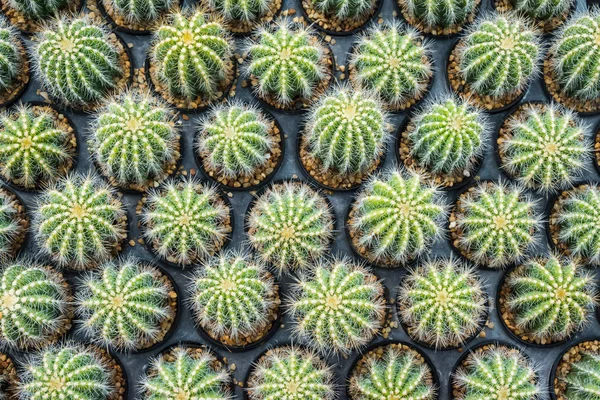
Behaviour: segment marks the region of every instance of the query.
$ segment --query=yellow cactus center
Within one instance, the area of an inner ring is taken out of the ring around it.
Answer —
[[[113,298],[112,303],[115,309],[116,308],[122,308],[125,302],[124,298],[122,295],[118,295]]]
[[[176,395],[175,400],[187,400],[191,399],[191,395],[187,392],[183,390],[180,390]]]
[[[509,400],[510,396],[510,389],[506,387],[501,387],[498,391],[497,395],[497,399],[500,400]]]
[[[18,302],[19,300],[17,296],[12,293],[8,292],[3,295],[1,301],[2,299],[2,307],[6,309],[10,309],[14,307]]]
[[[557,152],[558,150],[558,146],[557,144],[552,142],[547,142],[544,147],[545,151],[549,154],[553,154]]]
[[[393,57],[389,59],[388,63],[391,68],[398,68],[400,64],[400,60],[397,58],[395,57]]]
[[[292,52],[290,48],[286,48],[282,50],[280,54],[280,59],[282,60],[286,60],[290,58],[292,54]]]
[[[464,124],[463,118],[457,117],[451,121],[450,124],[450,128],[455,131],[458,132],[462,131]]]
[[[600,46],[600,33],[599,33],[597,34],[596,34],[594,38],[594,42],[596,46]]]
[[[33,142],[30,137],[24,137],[21,141],[21,147],[25,150],[27,150],[31,148],[33,144]]]
[[[78,204],[75,204],[72,209],[72,215],[76,218],[80,219],[82,218],[86,215],[86,211],[84,207]]]
[[[140,128],[142,124],[141,123],[137,118],[131,118],[127,121],[126,126],[126,128],[131,131],[134,132],[138,131]]]
[[[235,288],[235,284],[229,280],[224,280],[220,285],[222,290],[227,291],[233,290]]]
[[[568,294],[566,290],[563,288],[559,288],[556,293],[556,297],[560,300],[564,300],[566,299]]]
[[[397,206],[398,210],[401,215],[406,216],[410,214],[411,207],[407,204],[406,203],[402,203]]]
[[[178,222],[183,226],[185,226],[189,225],[191,221],[191,217],[185,213],[178,218]]]
[[[235,137],[236,133],[235,129],[232,127],[226,127],[224,133],[225,137],[230,139]]]
[[[349,120],[353,119],[356,117],[357,111],[357,106],[354,104],[351,104],[347,105],[344,111],[344,117]]]
[[[326,297],[326,306],[332,310],[337,310],[339,307],[341,303],[341,299],[338,297],[333,295]]]
[[[59,44],[60,48],[67,52],[68,52],[72,51],[75,47],[75,43],[71,40],[67,38],[64,38],[60,40]]]
[[[508,222],[504,216],[495,216],[494,218],[493,216],[493,221],[497,228],[502,229],[507,226]]]
[[[511,50],[515,47],[516,43],[513,37],[506,37],[502,39],[500,43],[500,48],[506,50]]]
[[[437,297],[438,303],[442,305],[446,304],[448,301],[450,297],[446,290],[442,290],[438,293]]]
[[[51,392],[61,392],[64,386],[64,378],[58,377],[52,377],[48,382],[48,388],[49,388]]]
[[[281,234],[284,239],[290,239],[294,237],[295,233],[295,232],[294,228],[290,226],[291,227],[286,227],[282,230]]]
[[[189,30],[185,30],[187,31],[184,31],[181,38],[182,38],[182,42],[186,45],[188,45],[192,44],[194,40],[194,36],[192,32]]]

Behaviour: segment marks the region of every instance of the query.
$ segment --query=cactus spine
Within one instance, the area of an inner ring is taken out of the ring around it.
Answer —
[[[175,4],[175,0],[137,0],[133,1],[125,0],[108,0],[110,4],[117,14],[122,17],[127,21],[140,23],[141,22],[150,22],[155,21],[168,11]]]
[[[217,11],[224,16],[225,21],[241,22],[250,23],[258,21],[261,17],[265,15],[275,0],[235,0],[231,1],[221,0],[209,0],[209,4],[212,9]]]
[[[25,61],[23,58],[20,40],[16,31],[4,17],[0,17],[0,94],[6,93],[10,88],[14,86],[20,73],[23,71]]]
[[[310,0],[315,8],[327,15],[331,15],[343,21],[350,20],[357,20],[362,18],[369,14],[373,8],[375,3],[370,0]]]
[[[570,400],[600,400],[600,354],[590,351],[586,351],[582,355],[580,360],[571,364],[571,369],[565,378],[567,385],[566,397]]]
[[[547,21],[565,14],[568,13],[573,3],[573,0],[511,0],[514,10],[519,13],[535,21]]]
[[[460,27],[467,23],[474,13],[476,12],[479,1],[475,0],[456,0],[440,2],[433,2],[425,0],[400,0],[399,4],[404,13],[408,18],[409,22],[422,26],[423,30],[428,32],[435,31],[439,34],[446,30],[452,33]]]
[[[0,189],[0,260],[15,255],[20,248],[24,239],[26,231],[29,225],[23,206],[18,198],[4,189]]]

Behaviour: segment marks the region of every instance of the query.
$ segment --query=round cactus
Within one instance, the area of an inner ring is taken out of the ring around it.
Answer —
[[[11,91],[18,91],[19,81],[19,77],[27,72],[25,53],[22,43],[16,31],[4,17],[0,16],[0,97],[4,98],[9,97],[15,97]]]
[[[248,217],[248,233],[249,241],[262,259],[275,266],[280,272],[304,268],[311,262],[324,255],[328,251],[334,225],[333,214],[327,202],[321,195],[306,184],[292,181],[274,185],[257,199]]]
[[[593,350],[583,351],[578,360],[570,364],[570,369],[565,378],[566,388],[565,398],[572,400],[600,400],[600,354]]]
[[[59,339],[71,326],[72,313],[71,304],[71,295],[69,285],[61,275],[50,268],[29,262],[14,262],[3,267],[0,277],[0,313],[2,317],[0,327],[0,342],[22,349],[39,348],[44,347]]]
[[[358,196],[351,208],[348,224],[353,246],[361,256],[378,265],[385,266],[396,266],[404,263],[423,253],[442,232],[441,219],[445,214],[445,207],[442,203],[437,189],[413,170],[393,169],[386,173],[373,178]]]
[[[157,20],[174,6],[176,2],[173,0],[138,0],[134,1],[124,0],[102,0],[107,11],[111,11],[121,19],[128,23],[135,23],[139,24],[153,22]]]
[[[454,244],[465,257],[490,268],[501,268],[520,259],[528,248],[535,242],[535,234],[540,225],[540,219],[536,209],[536,204],[518,187],[500,183],[486,182],[470,188],[460,196],[450,220],[450,228]]]
[[[475,13],[480,2],[479,0],[455,0],[439,2],[433,2],[425,0],[399,0],[398,3],[404,16],[407,21],[421,30],[427,33],[440,34],[452,34],[462,29],[463,25],[471,21]]]
[[[4,189],[0,188],[0,259],[3,259],[14,256],[20,249],[24,240],[29,223],[24,207],[20,200],[13,194]]]
[[[38,201],[34,222],[34,232],[42,252],[50,256],[60,266],[78,270],[89,269],[112,256],[119,250],[120,244],[126,235],[126,214],[122,204],[114,191],[94,176],[88,175],[74,174],[62,179],[42,193]]]
[[[520,14],[527,17],[543,27],[545,31],[553,29],[565,20],[573,4],[573,0],[509,0],[514,10]]]
[[[409,334],[417,340],[439,348],[458,346],[471,338],[481,330],[487,317],[486,306],[486,294],[481,280],[473,268],[451,259],[426,263],[414,269],[404,279],[399,291],[398,302],[401,318],[408,329]]]
[[[146,204],[142,212],[141,218],[145,227],[144,236],[152,246],[159,256],[170,262],[182,265],[188,265],[213,255],[223,247],[228,235],[231,231],[230,210],[215,188],[204,185],[192,179],[168,180],[157,190],[152,191],[145,200]]]
[[[92,339],[102,345],[127,350],[137,350],[149,347],[161,341],[165,336],[173,322],[176,310],[176,293],[169,278],[157,269],[132,258],[116,262],[109,262],[102,264],[100,271],[87,276],[82,283],[77,300],[78,312],[81,318],[81,327]]]
[[[289,312],[295,325],[295,333],[322,351],[331,351],[344,354],[357,349],[370,342],[382,326],[385,318],[385,302],[382,284],[369,271],[347,259],[337,259],[317,263],[309,274],[300,276],[296,283],[294,292],[289,302]]]
[[[584,137],[586,128],[574,114],[552,105],[547,106],[525,105],[511,118],[501,130],[498,145],[503,168],[512,176],[516,178],[526,186],[546,192],[558,189],[567,185],[583,170],[590,152],[588,144]]]
[[[301,348],[289,346],[273,348],[262,356],[254,366],[248,382],[248,392],[250,400],[284,399],[291,400],[317,399],[324,400],[331,400],[335,398],[335,392],[333,380],[333,373],[326,363],[315,354],[308,350]]]
[[[280,301],[278,291],[278,286],[264,265],[256,261],[249,255],[231,252],[210,260],[204,264],[194,278],[190,290],[198,324],[213,338],[227,345],[243,346],[255,342],[265,336],[277,318]]]
[[[174,170],[179,157],[179,134],[175,126],[174,115],[170,109],[147,93],[127,92],[108,100],[96,115],[89,144],[92,155],[103,175],[107,176],[116,186],[144,191],[155,182],[163,179]]]
[[[407,108],[424,97],[433,74],[428,44],[415,31],[405,28],[398,23],[373,26],[367,34],[363,36],[356,45],[350,61],[350,76],[359,86],[378,94],[389,108],[398,110]]]

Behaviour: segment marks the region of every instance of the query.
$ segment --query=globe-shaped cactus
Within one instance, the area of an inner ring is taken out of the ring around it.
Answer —
[[[471,22],[477,10],[479,4],[479,0],[457,0],[433,2],[425,0],[399,0],[398,3],[405,18],[410,24],[416,26],[419,30],[437,35],[444,34],[452,34],[461,30],[466,23]]]
[[[326,363],[315,354],[308,350],[299,347],[285,346],[268,350],[257,362],[253,368],[248,381],[248,394],[250,400],[284,399],[293,400],[315,399],[328,400],[335,398],[335,390],[333,380],[333,373]]]
[[[118,252],[121,241],[126,237],[126,214],[123,206],[116,193],[96,177],[89,175],[74,174],[63,178],[43,192],[38,200],[34,221],[34,233],[42,252],[50,257],[60,266],[77,270],[89,269],[106,260]]]
[[[404,278],[399,290],[398,305],[403,323],[407,326],[409,334],[417,340],[439,348],[458,346],[471,338],[479,332],[487,317],[486,308],[486,294],[481,280],[473,269],[463,263],[450,259],[426,263],[415,268]]]
[[[242,346],[255,342],[263,338],[268,332],[277,318],[280,301],[278,291],[278,286],[264,265],[247,254],[229,252],[206,262],[198,271],[194,278],[190,290],[197,323],[213,338],[227,345]]]
[[[573,0],[507,0],[511,7],[513,9],[518,13],[532,20],[545,31],[549,31],[557,27],[565,21],[574,2]]]
[[[348,223],[352,244],[359,254],[371,262],[381,266],[396,266],[411,260],[424,252],[442,232],[441,219],[445,214],[445,207],[435,186],[422,178],[417,172],[411,170],[393,169],[384,174],[374,177],[360,193],[351,208]]]
[[[385,316],[385,302],[382,284],[367,269],[347,259],[337,258],[329,261],[316,263],[309,273],[302,275],[298,278],[288,305],[288,310],[294,323],[295,333],[301,338],[306,340],[321,351],[346,354],[363,346],[370,342],[382,326]]]
[[[95,116],[89,143],[91,153],[102,174],[108,177],[112,184],[125,188],[139,190],[144,190],[163,179],[174,170],[179,157],[179,134],[176,129],[173,112],[161,102],[146,93],[134,92],[126,92],[107,101]]]
[[[24,241],[29,223],[24,207],[20,200],[13,194],[4,189],[0,189],[0,259],[3,259],[14,256],[20,249]]]
[[[127,25],[133,24],[136,26],[150,23],[156,21],[173,7],[177,3],[173,0],[137,0],[133,1],[125,0],[102,0],[104,8],[114,19],[122,20]]]
[[[23,75],[28,75],[28,65],[22,43],[16,31],[4,17],[0,16],[0,99],[3,103],[12,100],[23,85]]]
[[[122,350],[137,350],[150,347],[163,339],[171,326],[175,316],[177,295],[169,278],[156,268],[131,258],[116,262],[110,261],[101,265],[100,271],[89,275],[84,279],[77,297],[77,303],[82,329],[93,340],[104,346],[109,346]]]
[[[17,261],[3,266],[0,278],[0,313],[2,317],[0,327],[0,342],[21,349],[41,348],[50,345],[61,337],[71,326],[72,313],[70,288],[63,276],[48,267],[28,262]]]
[[[328,250],[334,224],[333,215],[329,205],[322,195],[305,184],[291,181],[274,185],[257,199],[249,214],[247,223],[249,242],[263,260],[275,266],[280,272],[305,268],[311,262],[326,254]]]
[[[566,385],[565,399],[573,400],[600,400],[600,373],[600,354],[596,351],[590,349],[582,352],[578,360],[570,364],[570,369],[564,378]]]

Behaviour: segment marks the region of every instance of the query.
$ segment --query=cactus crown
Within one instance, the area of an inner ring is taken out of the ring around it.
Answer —
[[[124,0],[108,0],[118,15],[124,17],[127,21],[136,22],[146,22],[155,21],[175,4],[175,0],[138,0],[134,1]]]
[[[374,275],[361,266],[347,259],[336,258],[330,261],[317,263],[310,273],[299,277],[295,287],[295,291],[289,301],[288,309],[295,323],[296,334],[312,343],[322,351],[331,351],[344,354],[359,348],[371,341],[381,327],[385,316],[385,301],[383,297],[383,287]]]
[[[571,369],[568,373],[565,379],[567,384],[566,397],[570,400],[600,400],[600,372],[600,354],[591,351],[589,352],[584,352],[580,360],[571,364]]]
[[[382,97],[383,101],[393,108],[404,107],[409,101],[422,98],[426,91],[433,72],[429,56],[429,46],[417,32],[411,29],[406,29],[400,22],[371,28],[368,33],[359,40],[351,59],[352,73],[359,84],[366,89],[373,91]]]
[[[384,152],[388,137],[387,126],[387,116],[378,100],[369,93],[361,90],[353,90],[348,87],[340,87],[321,99],[312,109],[309,116],[305,133],[309,148],[309,152],[322,164],[322,168],[326,170],[333,169],[342,174],[348,174],[367,171]]]
[[[95,177],[90,175],[73,174],[62,179],[45,191],[38,201],[35,219],[35,233],[42,251],[52,257],[59,265],[74,269],[86,269],[110,257],[117,250],[118,244],[126,237],[125,226],[126,214],[122,204],[112,189]]]
[[[236,21],[251,22],[256,21],[266,13],[273,2],[273,0],[235,0],[231,1],[227,0],[208,0],[211,9],[216,10],[222,15],[226,21]]]
[[[573,0],[511,0],[515,11],[537,21],[545,21],[561,15],[567,12],[573,3]]]
[[[335,397],[332,370],[317,355],[308,350],[289,346],[273,348],[260,358],[254,368],[250,377],[248,389],[253,399],[281,399],[296,400],[313,399],[330,400]]]
[[[462,77],[470,84],[475,93],[500,98],[511,95],[523,89],[537,72],[537,65],[540,54],[540,47],[538,34],[532,30],[524,19],[510,15],[497,15],[481,19],[471,31],[461,40],[459,62],[459,66]]]
[[[0,92],[3,92],[9,89],[15,82],[23,67],[23,59],[21,52],[18,35],[16,31],[4,17],[0,17]]]
[[[4,190],[0,190],[0,259],[11,256],[14,251],[18,249],[15,243],[24,232],[25,228],[22,224],[21,217],[21,213],[19,209],[21,206],[20,201],[14,196]]]
[[[165,105],[147,93],[128,92],[108,100],[103,107],[96,115],[89,143],[93,157],[105,175],[110,176],[120,186],[148,184],[152,179],[160,179],[166,172],[167,165],[175,163],[179,156],[179,135],[175,127],[173,112]]]
[[[374,2],[371,0],[310,0],[316,9],[326,14],[334,16],[343,21],[348,20],[357,20],[370,13],[374,6]]]
[[[403,0],[400,4],[410,18],[415,19],[429,29],[444,28],[448,28],[465,24],[469,18],[476,10],[478,3],[476,0],[457,0],[437,2],[433,2],[425,0]]]
[[[420,341],[431,344],[437,347],[458,346],[473,336],[482,328],[482,324],[486,318],[486,296],[482,283],[475,270],[460,262],[451,259],[432,262],[428,262],[410,272],[401,285],[399,295],[399,304],[402,318],[409,328],[411,335]]]

